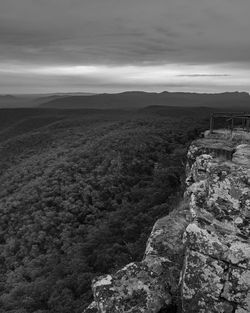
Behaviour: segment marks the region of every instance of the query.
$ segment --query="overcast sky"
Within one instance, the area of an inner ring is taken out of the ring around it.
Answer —
[[[0,93],[26,93],[68,91],[112,92],[128,90],[213,92],[243,90],[250,92],[250,0],[244,0],[44,0],[0,0]]]

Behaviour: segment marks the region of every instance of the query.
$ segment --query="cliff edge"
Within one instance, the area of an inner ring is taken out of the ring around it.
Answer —
[[[95,279],[92,284],[94,302],[86,309],[84,313],[149,313],[166,312],[201,313],[250,313],[250,240],[249,236],[250,228],[249,224],[250,216],[250,134],[240,130],[234,131],[233,136],[228,137],[228,133],[221,130],[210,134],[206,132],[204,138],[194,141],[189,148],[186,175],[186,189],[183,201],[178,207],[167,216],[157,221],[153,228],[148,241],[143,261],[131,263],[112,275],[106,275]]]

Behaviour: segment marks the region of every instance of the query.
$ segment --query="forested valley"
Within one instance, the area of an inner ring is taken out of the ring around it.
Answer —
[[[208,125],[207,115],[197,116],[195,109],[185,110],[185,114],[161,111],[98,111],[84,110],[80,111],[60,110],[12,110],[1,110],[0,143],[0,313],[82,313],[84,308],[91,302],[91,280],[96,276],[114,271],[128,263],[142,258],[146,242],[155,221],[170,212],[178,202],[183,192],[186,150],[191,140],[197,137]]]

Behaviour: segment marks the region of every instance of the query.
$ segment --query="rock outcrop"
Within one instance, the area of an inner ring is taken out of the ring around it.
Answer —
[[[223,132],[211,135],[207,134],[205,138],[197,140],[191,144],[188,153],[186,188],[183,203],[167,216],[157,221],[149,237],[144,257],[141,262],[131,263],[113,275],[105,275],[94,280],[92,286],[95,301],[86,309],[84,313],[130,313],[156,313],[164,309],[164,312],[170,312],[170,307],[177,308],[175,312],[192,313],[250,313],[250,307],[250,198],[250,141],[245,133],[242,138],[239,134],[230,140],[225,139]]]

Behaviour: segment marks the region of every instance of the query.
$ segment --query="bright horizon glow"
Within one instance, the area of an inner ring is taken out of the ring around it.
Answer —
[[[26,94],[31,88],[31,93],[47,90],[48,92],[59,91],[63,92],[78,91],[101,92],[112,92],[130,90],[161,91],[161,90],[178,91],[213,92],[234,91],[236,90],[250,92],[250,69],[242,67],[242,64],[231,64],[167,64],[125,65],[55,65],[15,64],[0,64],[0,69],[1,81],[10,81],[11,83],[16,80],[25,82],[21,86]],[[10,93],[12,88],[13,92],[17,86],[6,86],[0,84],[0,93]]]

